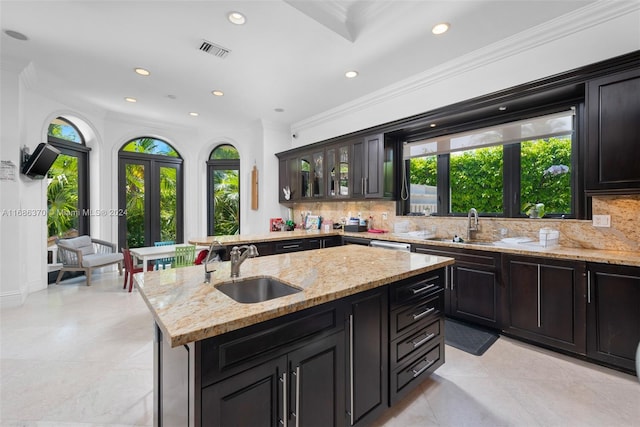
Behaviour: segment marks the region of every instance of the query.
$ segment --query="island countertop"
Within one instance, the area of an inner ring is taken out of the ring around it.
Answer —
[[[216,268],[209,284],[204,283],[204,269],[202,265],[135,274],[135,280],[140,293],[172,347],[198,341],[368,290],[452,264],[455,260],[451,258],[352,245],[246,259],[240,268],[240,278],[230,279],[230,262],[211,263],[210,267]],[[303,291],[259,303],[247,304],[239,303],[216,289],[216,285],[252,277],[272,277]]]

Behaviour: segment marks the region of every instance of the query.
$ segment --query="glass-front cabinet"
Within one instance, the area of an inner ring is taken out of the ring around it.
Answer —
[[[326,152],[327,190],[327,197],[332,198],[346,198],[350,196],[350,181],[349,176],[350,146],[337,146],[328,148]]]
[[[302,199],[317,198],[321,198],[325,196],[324,165],[324,150],[320,150],[313,152],[302,154],[299,161],[300,171],[300,181],[301,189],[300,194]]]

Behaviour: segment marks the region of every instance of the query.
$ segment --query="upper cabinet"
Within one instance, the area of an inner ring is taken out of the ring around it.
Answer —
[[[279,199],[281,203],[320,199],[326,200],[372,198],[392,198],[394,193],[393,170],[394,148],[392,144],[385,144],[384,133],[334,142],[277,154],[279,158]],[[290,198],[286,199],[283,188],[290,188]]]
[[[640,169],[638,165],[640,158],[640,68],[591,80],[587,84],[587,165],[586,188],[587,194],[621,194],[640,193]]]

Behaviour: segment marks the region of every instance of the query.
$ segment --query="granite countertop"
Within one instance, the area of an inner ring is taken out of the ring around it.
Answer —
[[[626,251],[578,248],[562,246],[549,247],[545,248],[540,246],[536,242],[522,243],[507,243],[500,241],[479,244],[469,243],[455,243],[451,241],[428,239],[407,233],[399,234],[389,233],[345,232],[338,230],[334,230],[327,232],[316,230],[294,230],[294,231],[247,235],[223,236],[215,236],[219,242],[226,245],[241,245],[261,242],[340,235],[370,239],[391,241],[457,248],[462,248],[531,256],[602,263],[609,264],[635,266],[640,267],[640,254],[636,251]],[[190,244],[210,245],[213,236],[189,239]]]
[[[418,236],[400,235],[392,233],[370,233],[366,232],[354,233],[344,232],[345,236],[410,243],[421,244],[454,248],[470,249],[529,256],[535,256],[558,259],[583,261],[610,264],[634,266],[640,267],[640,253],[633,251],[624,251],[576,248],[561,246],[543,247],[536,241],[524,243],[506,243],[501,241],[473,243],[455,243],[449,240],[427,239]]]
[[[209,246],[214,239],[224,245],[241,245],[264,242],[286,240],[319,237],[325,237],[337,235],[339,236],[343,234],[342,229],[335,229],[327,232],[318,230],[298,230],[266,233],[260,234],[248,234],[234,235],[212,236],[190,238],[188,241],[191,244],[203,246]]]
[[[224,262],[209,264],[217,270],[212,275],[211,284],[204,284],[204,266],[187,267],[135,274],[135,280],[140,293],[172,347],[204,339],[371,289],[452,264],[454,260],[450,258],[354,245],[343,246],[246,259],[240,268],[240,280],[253,277],[274,277],[287,284],[299,288],[301,292],[259,303],[247,304],[238,303],[215,288],[216,285],[230,281],[230,262]]]

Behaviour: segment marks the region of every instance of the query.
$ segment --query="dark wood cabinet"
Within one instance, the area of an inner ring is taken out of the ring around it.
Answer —
[[[432,372],[445,362],[444,334],[444,295],[445,269],[441,268],[419,277],[406,279],[390,286],[390,309],[389,334],[390,346],[389,369],[390,373],[389,384],[389,396],[391,405],[397,402],[418,386]]]
[[[386,288],[382,290],[375,290],[350,298],[347,312],[349,316],[347,333],[349,342],[348,346],[347,379],[347,408],[348,424],[352,425],[374,419],[388,407],[388,300]]]
[[[298,156],[286,156],[279,158],[279,183],[278,194],[280,203],[287,203],[295,201],[299,199],[301,193],[299,181],[298,166]],[[283,189],[289,189],[289,199],[285,199],[285,193]]]
[[[587,167],[586,184],[587,194],[619,194],[640,193],[640,169],[638,165],[640,157],[640,68],[609,75],[589,81],[587,85]]]
[[[305,250],[319,249],[337,246],[342,246],[342,237],[337,235],[333,236],[314,238],[309,238],[304,240],[303,246]]]
[[[507,294],[505,311],[506,317],[505,332],[545,345],[579,354],[586,354],[586,265],[582,262],[563,261],[540,258],[505,255],[503,269],[507,286]]]
[[[498,329],[502,328],[501,311],[502,287],[500,277],[501,257],[500,253],[464,249],[448,248],[424,245],[412,245],[415,252],[456,258],[456,264],[447,267],[447,272],[445,286],[445,311],[446,315],[489,327]]]
[[[635,373],[635,361],[636,349],[640,340],[640,268],[635,267],[588,263],[588,283],[587,356],[593,359]]]
[[[286,379],[287,365],[287,358],[283,356],[253,367],[213,385],[207,387],[202,390],[202,425],[215,426],[235,425],[240,426],[275,426],[283,424],[285,409],[284,396],[287,389],[282,380]],[[171,425],[188,425],[186,424],[166,424]]]
[[[394,164],[396,152],[394,145],[385,140],[385,135],[381,133],[364,137],[349,138],[336,142],[314,145],[277,154],[279,161],[279,201],[283,203],[314,199],[330,200],[370,198],[392,198],[395,190]],[[291,189],[291,199],[286,200],[282,191],[285,186]]]
[[[377,134],[375,135],[364,137],[364,160],[363,164],[364,168],[363,176],[364,182],[364,198],[379,198],[383,197],[384,191],[383,173],[384,145],[384,134]]]

